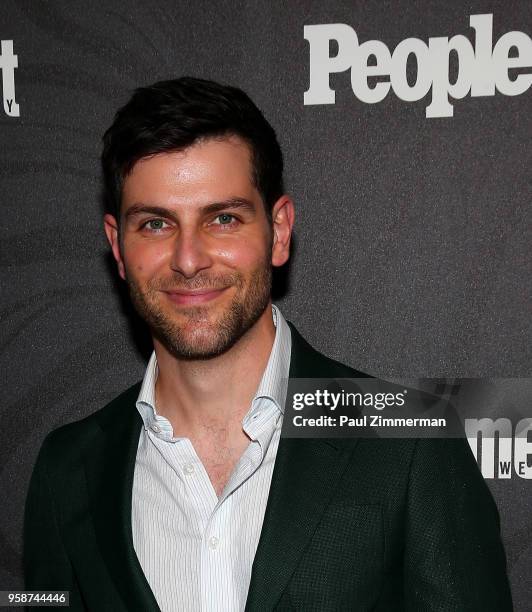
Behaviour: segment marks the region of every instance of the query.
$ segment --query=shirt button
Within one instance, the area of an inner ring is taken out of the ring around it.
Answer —
[[[186,463],[183,468],[183,472],[187,475],[191,475],[193,474],[195,470],[194,466],[190,463]]]
[[[156,433],[160,433],[161,429],[157,424],[152,424],[151,427],[152,431]]]
[[[209,540],[209,547],[213,550],[214,550],[218,547],[219,541],[219,540],[216,536],[212,536]]]

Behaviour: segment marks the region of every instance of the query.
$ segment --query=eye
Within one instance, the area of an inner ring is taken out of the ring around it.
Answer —
[[[220,225],[229,225],[236,221],[236,218],[232,215],[228,213],[220,213],[215,219],[215,224]]]
[[[154,232],[158,232],[164,229],[168,226],[167,222],[162,219],[152,219],[145,222],[142,226],[143,230],[144,228]]]

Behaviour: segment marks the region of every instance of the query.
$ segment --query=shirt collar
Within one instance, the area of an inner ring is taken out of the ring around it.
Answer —
[[[274,341],[268,362],[255,395],[252,401],[250,410],[242,422],[248,421],[251,416],[256,416],[264,404],[261,399],[268,399],[273,402],[281,414],[283,414],[289,373],[291,350],[291,332],[285,319],[277,306],[272,305],[272,314],[276,332]],[[155,384],[157,379],[158,367],[155,351],[153,351],[146,370],[136,405],[146,428],[150,427],[156,419],[160,423],[155,406]]]

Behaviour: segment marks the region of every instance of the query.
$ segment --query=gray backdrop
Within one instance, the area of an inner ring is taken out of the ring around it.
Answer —
[[[22,510],[29,477],[41,440],[52,428],[92,412],[142,376],[147,351],[112,270],[101,223],[100,137],[134,87],[161,79],[189,74],[239,85],[248,92],[275,126],[285,153],[287,186],[297,205],[296,249],[289,269],[288,286],[276,302],[316,348],[359,369],[384,376],[476,376],[523,377],[532,375],[531,291],[530,90],[518,96],[469,97],[454,101],[454,118],[425,118],[429,96],[417,102],[400,101],[392,92],[379,104],[363,104],[352,94],[349,71],[331,76],[336,105],[303,106],[303,95],[309,84],[309,45],[303,37],[304,24],[348,23],[361,40],[382,40],[392,51],[404,38],[464,35],[474,42],[469,15],[493,13],[493,43],[510,30],[532,33],[531,0],[398,0],[269,2],[146,0],[65,1],[3,0],[0,9],[0,40],[12,40],[18,59],[15,81],[20,117],[10,117],[0,109],[2,203],[0,248],[3,302],[1,308],[0,589],[20,587]],[[532,610],[532,507],[530,482],[513,473],[511,480],[488,480],[500,509],[516,610]]]

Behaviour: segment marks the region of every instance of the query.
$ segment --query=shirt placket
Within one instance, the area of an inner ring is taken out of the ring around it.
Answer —
[[[201,608],[202,612],[227,611],[233,611],[238,609],[238,598],[234,588],[232,551],[230,534],[233,499],[231,495],[218,502],[206,526],[202,537],[201,546]]]
[[[238,608],[238,595],[235,591],[232,576],[232,556],[230,536],[231,514],[233,500],[229,491],[225,491],[223,496],[218,500],[206,471],[189,440],[184,438],[176,448],[176,464],[184,481],[197,526],[197,537],[201,540],[199,566],[199,582],[201,607],[201,611],[232,611]]]
[[[201,570],[202,612],[229,611],[233,612],[243,608],[242,594],[234,577],[235,552],[234,547],[236,536],[234,532],[241,527],[234,522],[234,506],[237,502],[238,492],[239,487],[259,468],[262,458],[262,449],[258,443],[252,442],[248,447],[238,463],[207,524],[202,538],[201,551]]]

